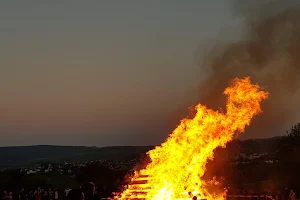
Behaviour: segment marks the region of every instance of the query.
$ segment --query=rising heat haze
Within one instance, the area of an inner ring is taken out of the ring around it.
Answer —
[[[260,86],[256,84],[251,84],[250,77],[242,79],[233,79],[230,86],[225,89],[224,93],[227,97],[226,112],[211,110],[200,104],[194,107],[196,113],[192,119],[183,119],[180,124],[167,139],[163,144],[148,152],[151,161],[143,170],[136,172],[134,179],[143,176],[149,176],[147,183],[139,185],[135,190],[146,191],[143,195],[139,195],[130,187],[122,193],[120,199],[124,199],[141,198],[149,200],[173,200],[178,199],[185,200],[190,199],[194,196],[209,200],[223,200],[227,191],[219,192],[209,193],[208,188],[218,184],[212,177],[212,181],[204,181],[203,176],[206,170],[206,164],[209,159],[213,159],[214,151],[217,147],[225,147],[226,143],[232,140],[235,134],[244,132],[246,126],[250,124],[251,119],[256,115],[262,112],[260,103],[268,97],[268,93],[262,90]]]

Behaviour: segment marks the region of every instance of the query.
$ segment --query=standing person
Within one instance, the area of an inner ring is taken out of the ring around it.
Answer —
[[[31,189],[28,194],[28,200],[34,200],[34,193]]]
[[[68,195],[71,190],[69,186],[68,186],[66,190],[65,191],[65,196],[69,196]]]
[[[36,190],[34,197],[34,200],[42,200],[42,196],[43,198],[41,191],[42,190]]]
[[[59,198],[58,190],[56,189],[55,188],[54,196],[54,200],[58,200]]]
[[[84,198],[87,200],[93,200],[97,198],[94,194],[95,194],[95,184],[93,182],[89,182],[84,184],[81,186],[81,188],[84,193]]]
[[[296,195],[294,191],[293,190],[292,188],[290,191],[289,198],[292,200],[296,200]]]
[[[48,198],[49,200],[53,200],[53,192],[51,188],[49,188],[48,193]]]
[[[41,190],[39,186],[34,192],[34,196],[38,193],[42,194],[41,193]]]
[[[22,188],[20,192],[19,197],[18,199],[21,200],[27,200],[24,188]]]
[[[8,198],[9,200],[13,200],[13,193],[11,192],[9,192]]]
[[[289,200],[289,198],[290,190],[286,187],[283,192],[283,200]]]
[[[42,190],[42,194],[41,192],[42,196],[42,200],[49,200],[49,197],[47,191]]]
[[[280,191],[277,191],[277,193],[275,197],[275,200],[282,200],[283,199],[282,195]]]
[[[2,199],[5,200],[9,198],[8,193],[5,191],[4,191]]]
[[[69,200],[83,200],[85,199],[84,192],[82,190],[78,189],[73,189],[75,190],[71,190],[68,195],[66,199]]]

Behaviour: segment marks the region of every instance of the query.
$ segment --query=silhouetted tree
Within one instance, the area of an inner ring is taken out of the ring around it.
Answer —
[[[291,131],[288,133],[288,137],[290,137],[294,139],[299,139],[300,137],[300,123],[298,123],[296,124],[291,127]]]
[[[282,140],[279,144],[278,153],[277,155],[280,160],[285,161],[293,161],[293,162],[297,161],[296,157],[298,157],[297,155],[298,149],[299,151],[300,137],[300,123],[297,123],[291,127],[290,131],[286,131],[286,136],[282,138]]]

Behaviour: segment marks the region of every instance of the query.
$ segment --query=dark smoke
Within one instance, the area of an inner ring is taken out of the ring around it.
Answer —
[[[209,73],[208,79],[200,85],[200,90],[201,94],[200,103],[215,109],[224,108],[225,102],[225,97],[221,94],[230,80],[236,77],[242,78],[246,76],[251,76],[251,80],[265,87],[270,93],[269,99],[265,101],[262,107],[264,112],[255,119],[247,130],[247,137],[267,137],[277,135],[281,135],[285,133],[282,129],[288,124],[293,123],[299,111],[298,106],[300,101],[299,97],[300,79],[300,1],[296,0],[295,1],[283,0],[278,1],[250,0],[238,0],[235,4],[239,17],[243,17],[246,25],[246,31],[242,39],[237,42],[220,47],[218,46],[206,56],[204,62]]]

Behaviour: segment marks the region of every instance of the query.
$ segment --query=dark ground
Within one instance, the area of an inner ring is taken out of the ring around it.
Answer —
[[[12,169],[0,172],[0,190],[18,191],[22,187],[28,189],[34,189],[39,186],[45,188],[54,187],[63,189],[69,186],[76,188],[85,181],[93,181],[97,186],[104,196],[109,196],[114,191],[120,190],[127,181],[125,177],[131,173],[136,164],[145,162],[145,152],[154,147],[107,147],[103,148],[87,147],[36,146],[29,147],[4,147],[0,148],[0,167],[11,167]],[[210,178],[214,176],[221,182],[220,188],[228,188],[229,194],[244,193],[249,194],[280,191],[287,187],[294,188],[296,192],[300,192],[300,186],[298,183],[300,179],[300,126],[299,124],[286,136],[267,139],[251,140],[242,141],[236,140],[229,143],[225,149],[219,148],[215,151],[215,157],[213,161],[209,161],[207,167],[207,171],[204,178]],[[34,166],[35,163],[62,163],[66,161],[76,161],[85,162],[92,160],[107,160],[104,162],[91,162],[84,166],[80,166],[64,165],[64,173],[59,173],[55,170],[46,174],[42,173],[30,175],[20,171],[19,167]],[[118,168],[118,166],[127,166],[127,168]],[[137,163],[131,162],[133,159]],[[71,169],[71,173],[66,172]]]

